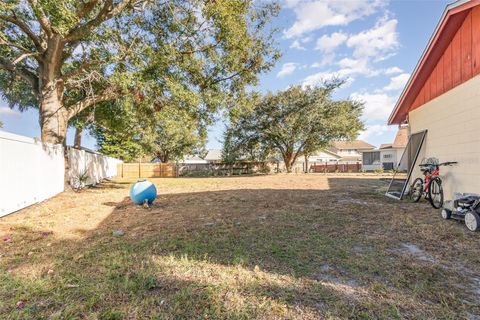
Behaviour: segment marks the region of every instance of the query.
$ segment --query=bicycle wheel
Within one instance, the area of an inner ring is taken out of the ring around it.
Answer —
[[[418,178],[416,179],[415,179],[410,188],[410,193],[409,191],[410,199],[414,202],[418,202],[421,198],[423,191],[423,189],[424,187],[422,178]]]
[[[428,190],[429,200],[433,208],[438,209],[440,209],[443,205],[444,196],[443,193],[442,182],[440,178],[438,177],[433,177],[429,184]]]

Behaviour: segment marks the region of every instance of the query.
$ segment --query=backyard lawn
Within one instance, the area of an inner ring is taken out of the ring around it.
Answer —
[[[78,193],[66,192],[43,203],[0,219],[0,319],[245,319],[258,318],[262,319],[427,318],[478,318],[480,314],[480,234],[470,232],[460,223],[442,220],[425,202],[416,204],[395,201],[382,196],[387,183],[376,176],[326,176],[320,174],[223,178],[153,179],[160,193],[153,207],[146,209],[132,204],[127,197],[130,181],[115,180]]]

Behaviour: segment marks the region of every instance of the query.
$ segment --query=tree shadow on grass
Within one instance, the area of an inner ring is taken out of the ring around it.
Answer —
[[[123,318],[311,318],[334,316],[345,318],[366,316],[376,318],[449,316],[463,311],[463,304],[454,301],[449,305],[435,304],[446,298],[445,288],[460,295],[462,291],[449,286],[456,274],[439,267],[399,255],[390,250],[398,246],[398,242],[418,240],[434,243],[436,238],[427,239],[408,233],[417,230],[402,219],[406,211],[396,202],[385,198],[378,190],[382,185],[375,179],[330,179],[327,190],[269,189],[247,189],[159,195],[154,205],[149,210],[133,205],[127,197],[121,202],[105,202],[112,207],[112,213],[93,230],[86,230],[80,240],[57,239],[26,230],[19,231],[18,238],[23,238],[24,244],[7,253],[8,261],[1,266],[11,270],[2,275],[0,313],[10,318]],[[28,301],[24,309],[15,309],[15,303],[19,300]],[[113,230],[124,230],[125,236],[113,237]]]

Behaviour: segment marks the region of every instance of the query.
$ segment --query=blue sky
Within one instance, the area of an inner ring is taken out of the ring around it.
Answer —
[[[276,38],[283,56],[268,74],[263,74],[258,88],[261,92],[282,90],[293,84],[314,85],[333,77],[340,77],[346,79],[346,84],[336,94],[336,98],[350,98],[365,101],[364,121],[366,129],[359,137],[377,146],[392,141],[396,131],[396,126],[386,126],[386,121],[403,87],[415,66],[448,1],[435,0],[427,1],[352,1],[327,0],[313,1],[286,0],[281,2],[282,8],[280,15],[274,21],[274,25],[280,30]],[[4,124],[3,130],[27,136],[36,137],[40,135],[37,112],[33,109],[23,113],[8,109],[7,104],[0,100],[0,119]],[[220,140],[224,125],[221,120],[210,129],[208,148],[221,148]],[[85,136],[83,143],[86,147],[95,148],[95,139]],[[72,144],[73,133],[70,129],[67,143]]]

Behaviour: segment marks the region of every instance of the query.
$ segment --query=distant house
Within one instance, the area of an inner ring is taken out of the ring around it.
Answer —
[[[397,167],[403,154],[408,141],[408,126],[402,126],[398,131],[395,138],[393,143],[387,144],[382,144],[378,149],[366,150],[362,151],[362,163],[364,171],[371,171],[381,169],[388,170],[392,170]]]
[[[206,156],[203,158],[209,163],[217,163],[222,162],[222,150],[218,149],[209,149]]]
[[[362,162],[362,152],[375,149],[376,147],[362,140],[354,140],[352,141],[332,141],[332,147],[328,150],[334,153],[341,157],[338,163],[351,163]]]
[[[322,150],[308,157],[308,161],[310,165],[319,164],[323,164],[327,163],[334,164],[336,163],[341,164],[349,163],[351,164],[358,163],[362,163],[362,157],[361,152],[368,150],[374,150],[376,147],[362,140],[356,140],[352,141],[333,141],[332,144],[328,149]],[[299,163],[303,163],[305,158],[300,158],[296,161]]]
[[[214,163],[218,163],[222,161],[222,150],[218,149],[210,149],[204,157],[202,157],[195,155],[191,155],[185,156],[185,157],[181,162],[180,160],[181,163],[190,164],[203,164]]]
[[[335,163],[339,162],[342,157],[339,155],[331,151],[327,150],[322,150],[309,157],[308,156],[308,161],[310,164],[317,163]],[[299,159],[300,162],[305,160],[303,159]]]
[[[186,155],[184,159],[180,161],[181,163],[190,164],[208,164],[208,161],[205,160],[198,156],[194,155]]]

